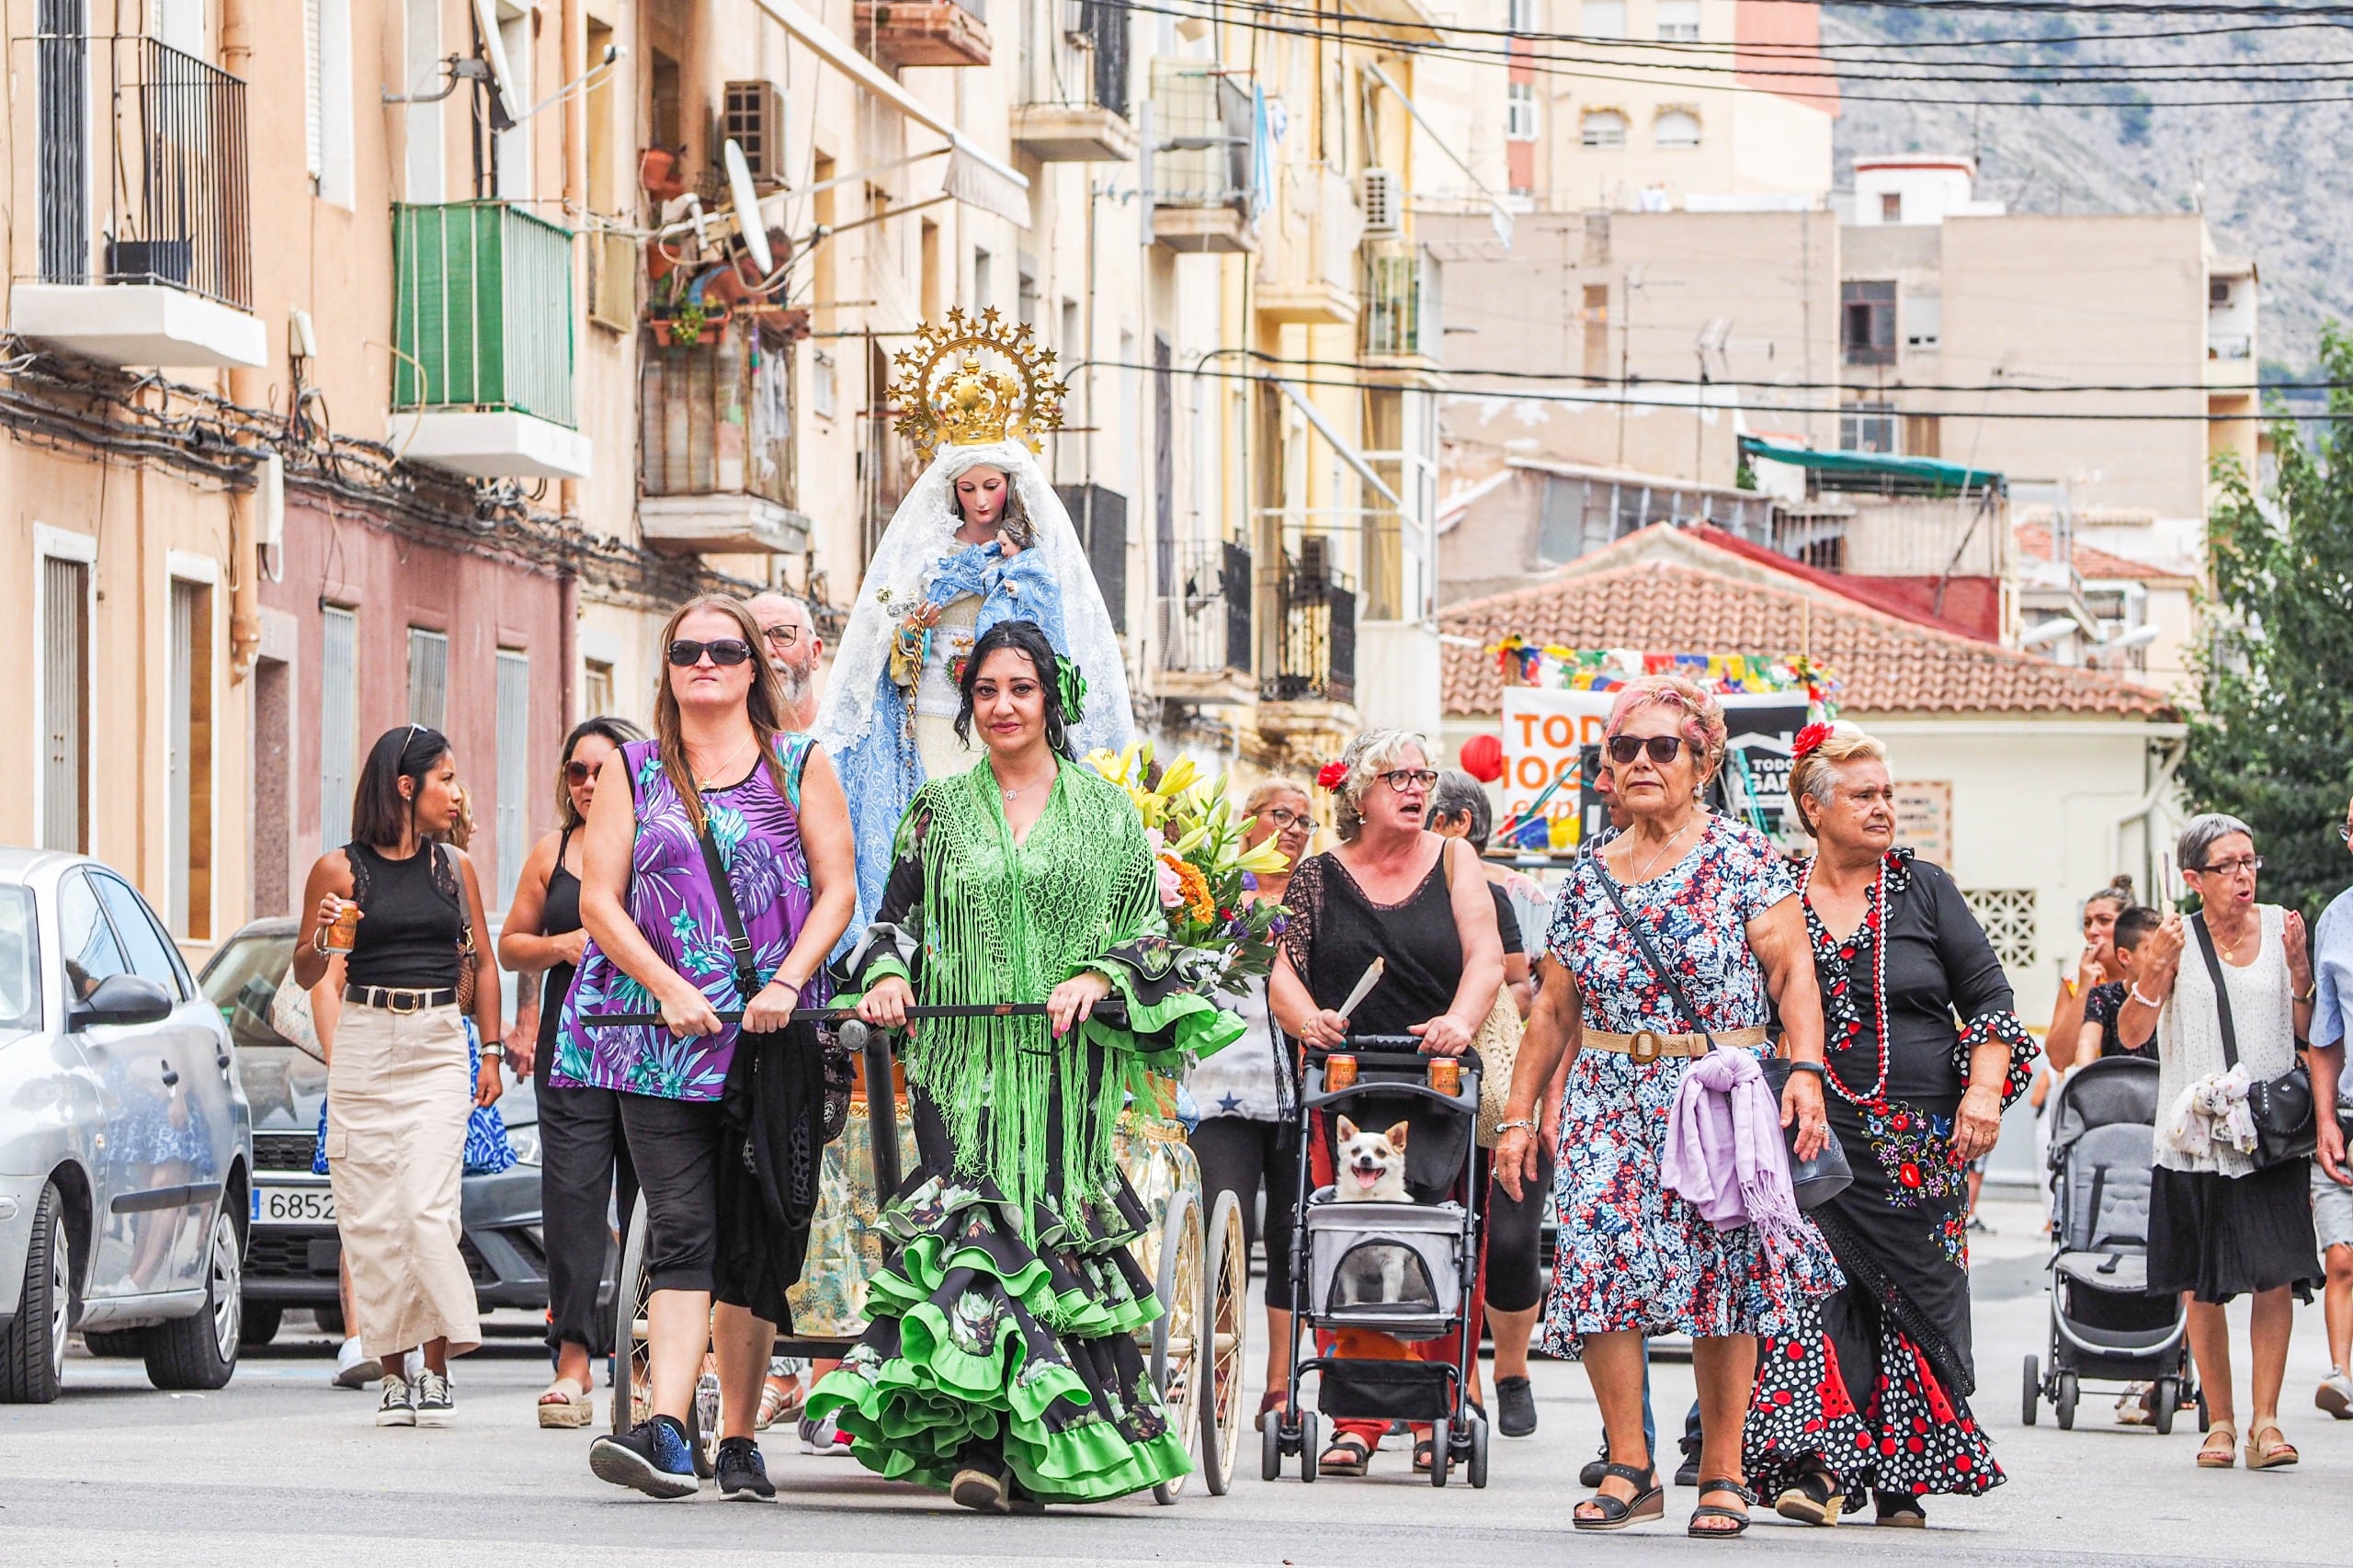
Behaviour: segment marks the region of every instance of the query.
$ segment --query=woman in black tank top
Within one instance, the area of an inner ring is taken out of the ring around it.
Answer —
[[[1312,1048],[1336,1049],[1351,1035],[1416,1034],[1427,1053],[1453,1056],[1464,1052],[1493,1006],[1505,976],[1494,903],[1474,852],[1424,828],[1435,774],[1429,765],[1427,742],[1407,731],[1385,730],[1359,734],[1343,753],[1336,792],[1340,846],[1303,860],[1291,878],[1283,901],[1292,913],[1268,986],[1272,1012],[1285,1031]],[[1410,1125],[1405,1181],[1418,1201],[1447,1196],[1462,1166],[1471,1127],[1462,1117],[1425,1119],[1407,1100],[1398,1113]],[[1319,1467],[1336,1474],[1362,1474],[1388,1426],[1385,1420],[1339,1421]],[[1386,966],[1380,983],[1345,1019],[1337,1010],[1376,957]],[[1457,1341],[1450,1335],[1406,1346],[1415,1359],[1454,1362]],[[1311,1147],[1318,1183],[1330,1180],[1330,1135],[1323,1131]],[[1416,1426],[1416,1465],[1427,1469],[1427,1429]],[[1475,1345],[1481,1325],[1475,1303],[1465,1330]]]
[[[539,1108],[544,1238],[551,1307],[549,1341],[557,1373],[539,1403],[542,1427],[583,1427],[590,1423],[593,1358],[609,1350],[610,1321],[597,1309],[597,1296],[612,1237],[608,1216],[618,1186],[620,1214],[634,1208],[637,1188],[620,1127],[618,1098],[611,1090],[551,1085],[549,1072],[557,1024],[587,938],[579,914],[580,835],[600,768],[622,745],[645,737],[638,727],[623,719],[601,716],[584,721],[567,737],[556,783],[560,828],[542,836],[525,861],[498,943],[499,961],[522,976],[545,971],[540,994],[534,997],[527,978],[517,1035],[536,1038],[531,1062],[515,1064],[532,1073]]]

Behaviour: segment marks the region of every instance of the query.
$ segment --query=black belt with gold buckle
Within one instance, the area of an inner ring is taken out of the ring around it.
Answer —
[[[379,1008],[402,1016],[456,1004],[457,994],[454,988],[424,989],[350,984],[343,992],[344,1001]]]

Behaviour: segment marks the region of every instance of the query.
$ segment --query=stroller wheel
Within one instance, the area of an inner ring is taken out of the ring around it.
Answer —
[[[1284,1455],[1279,1419],[1271,1417],[1262,1426],[1262,1480],[1273,1482],[1280,1478]]]
[[[1430,1477],[1433,1487],[1443,1488],[1447,1484],[1451,1456],[1450,1426],[1447,1420],[1441,1419],[1432,1424],[1430,1437],[1431,1450]]]
[[[2057,1386],[2053,1399],[2058,1423],[2062,1430],[2072,1430],[2078,1403],[2078,1377],[2074,1371],[2062,1371],[2057,1376]]]
[[[1321,1448],[1319,1418],[1314,1412],[1302,1412],[1300,1417],[1302,1479],[1303,1483],[1313,1483],[1318,1477]]]
[[[2041,1391],[2039,1358],[2029,1354],[2025,1358],[2022,1415],[2023,1425],[2033,1426],[2038,1422],[2040,1399]]]
[[[1474,1489],[1483,1489],[1487,1486],[1490,1431],[1489,1423],[1474,1414],[1471,1418],[1471,1447],[1466,1467],[1469,1481]]]
[[[2160,1436],[2170,1434],[2179,1403],[2179,1388],[2177,1380],[2167,1377],[2154,1381],[2152,1397],[2152,1422]]]

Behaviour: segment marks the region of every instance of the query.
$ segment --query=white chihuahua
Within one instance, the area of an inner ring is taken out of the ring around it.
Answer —
[[[1338,1119],[1336,1202],[1409,1202],[1404,1173],[1404,1155],[1409,1128],[1403,1120],[1382,1132],[1364,1131],[1345,1117]],[[1404,1254],[1393,1245],[1360,1248],[1343,1262],[1333,1285],[1334,1307],[1395,1303],[1402,1298],[1404,1283]]]

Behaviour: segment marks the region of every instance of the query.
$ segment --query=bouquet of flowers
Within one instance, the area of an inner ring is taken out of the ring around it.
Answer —
[[[1150,783],[1154,756],[1150,742],[1116,753],[1097,749],[1084,760],[1101,776],[1126,790],[1138,809],[1158,863],[1159,894],[1173,942],[1189,950],[1188,961],[1207,986],[1240,994],[1249,978],[1266,975],[1273,966],[1274,938],[1283,931],[1289,914],[1279,903],[1245,900],[1259,874],[1283,870],[1286,860],[1272,840],[1246,849],[1242,841],[1253,819],[1238,818],[1224,774],[1206,778],[1190,757],[1180,757]]]

